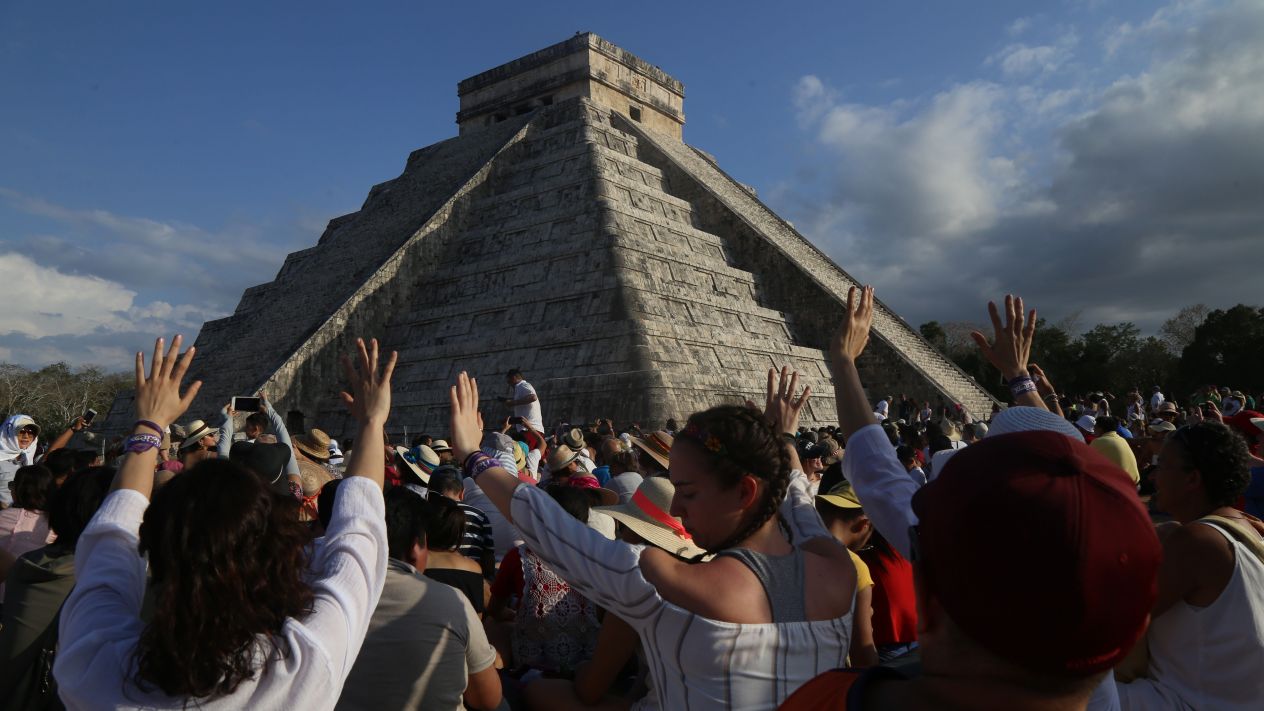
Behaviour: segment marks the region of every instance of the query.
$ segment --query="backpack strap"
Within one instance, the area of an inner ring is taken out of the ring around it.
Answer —
[[[1254,554],[1258,561],[1264,564],[1264,539],[1257,534],[1254,528],[1243,524],[1238,521],[1217,515],[1210,515],[1197,519],[1201,522],[1209,523],[1223,530],[1245,546]]]

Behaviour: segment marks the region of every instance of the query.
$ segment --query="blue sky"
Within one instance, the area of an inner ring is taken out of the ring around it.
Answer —
[[[1006,289],[1023,290],[1048,316],[1091,323],[1130,319],[1151,330],[1183,304],[1258,301],[1264,206],[1264,8],[1255,2],[867,3],[444,3],[224,3],[178,10],[169,3],[67,4],[10,0],[0,8],[0,280],[9,286],[10,306],[0,318],[0,359],[35,365],[55,360],[123,366],[129,353],[159,330],[194,334],[202,321],[230,313],[245,287],[271,279],[287,252],[314,244],[328,219],[357,209],[372,185],[398,175],[410,151],[454,135],[457,80],[589,29],[660,66],[686,84],[686,141],[706,150],[860,279],[869,281],[911,322],[980,320],[983,300]]]

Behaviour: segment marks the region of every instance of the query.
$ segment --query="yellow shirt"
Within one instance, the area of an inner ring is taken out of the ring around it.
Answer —
[[[1095,438],[1089,445],[1129,474],[1134,484],[1139,484],[1140,477],[1136,459],[1126,440],[1113,431]]]
[[[865,589],[874,585],[874,583],[869,568],[865,562],[849,549],[848,550],[849,556],[855,565],[857,572],[857,593]]]

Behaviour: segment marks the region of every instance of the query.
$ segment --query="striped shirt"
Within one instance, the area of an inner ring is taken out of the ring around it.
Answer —
[[[528,547],[584,596],[628,622],[639,634],[647,655],[654,693],[637,703],[636,709],[659,708],[677,710],[727,708],[772,710],[802,684],[822,672],[844,666],[852,631],[852,612],[833,620],[755,624],[738,624],[708,619],[665,601],[641,573],[638,560],[645,546],[608,540],[562,510],[545,491],[532,486],[518,486],[512,500],[512,517]],[[829,537],[806,491],[807,479],[796,471],[781,510],[797,544],[813,537]]]
[[[458,549],[459,553],[476,561],[481,560],[484,551],[494,551],[494,541],[492,525],[487,515],[477,508],[462,502],[457,502],[458,507],[463,511],[466,521],[462,541]]]

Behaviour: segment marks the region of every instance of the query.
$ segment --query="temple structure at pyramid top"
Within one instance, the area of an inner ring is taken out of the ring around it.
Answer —
[[[461,81],[458,85],[460,104],[457,122],[463,135],[568,99],[582,98],[616,111],[660,133],[682,140],[684,85],[658,68],[592,33],[582,32],[569,39]]]
[[[274,281],[247,289],[233,314],[203,325],[191,375],[205,383],[188,417],[213,421],[230,398],[264,389],[294,430],[318,426],[337,436],[351,431],[336,395],[342,387],[337,355],[349,352],[357,336],[375,336],[400,353],[389,431],[393,434],[447,431],[447,388],[461,369],[479,377],[486,421],[497,422],[509,414],[495,399],[506,394],[505,371],[519,367],[538,390],[546,426],[606,417],[651,428],[712,405],[761,398],[768,368],[791,365],[815,392],[802,420],[806,424],[834,422],[834,403],[825,354],[849,288],[857,282],[704,153],[683,143],[684,87],[670,75],[593,34],[585,33],[459,82],[458,135],[411,153],[400,176],[372,188],[359,211],[333,219],[314,247],[288,254]],[[975,415],[986,415],[993,402],[986,392],[880,303],[870,346],[859,366],[872,399],[904,393],[922,400],[960,403]],[[130,401],[117,400],[105,428],[118,431],[131,423]]]

